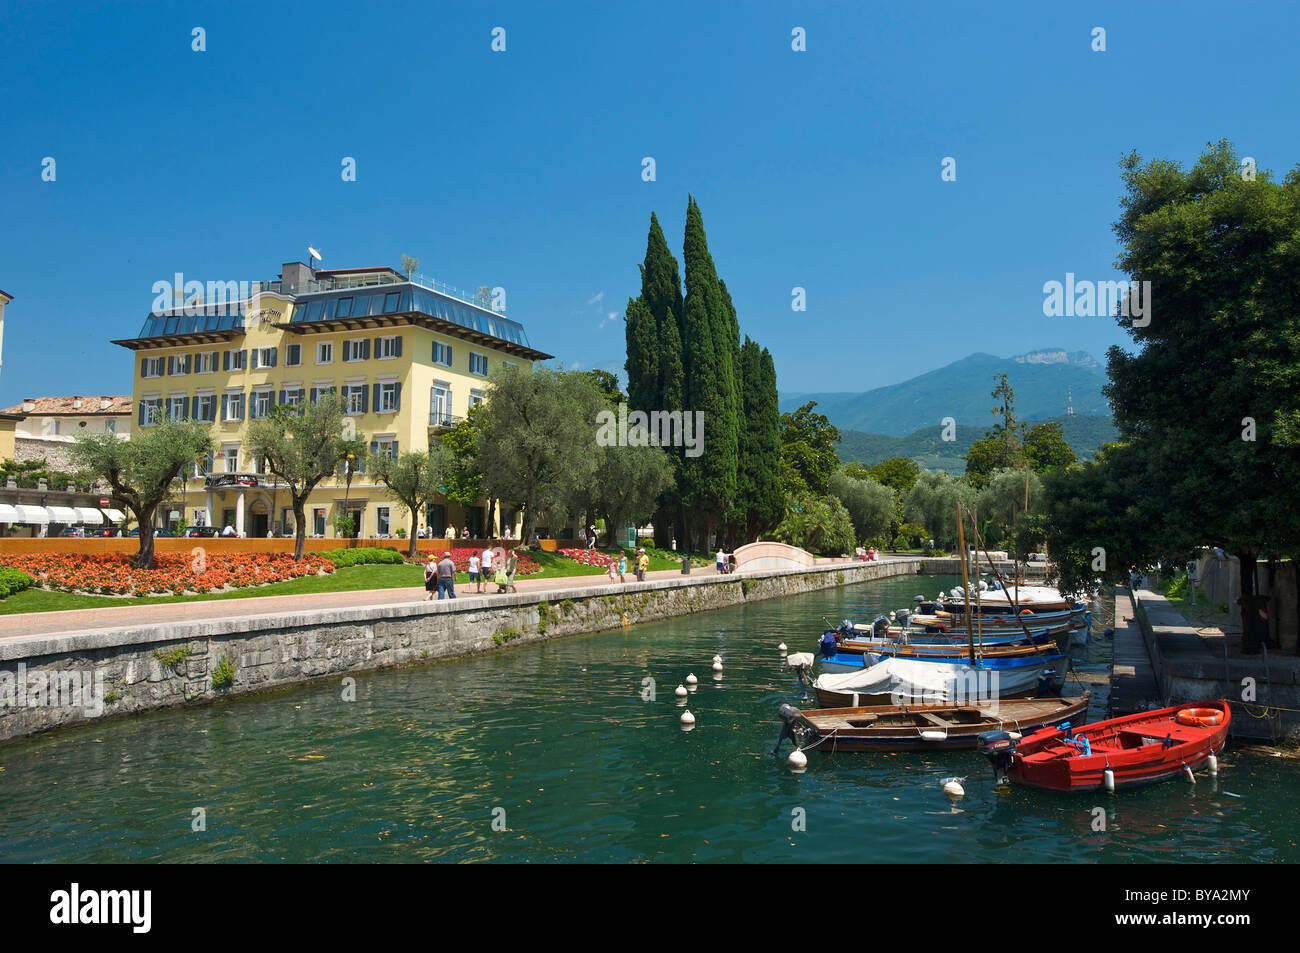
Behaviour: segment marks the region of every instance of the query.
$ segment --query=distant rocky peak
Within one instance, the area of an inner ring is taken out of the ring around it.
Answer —
[[[1070,364],[1085,367],[1099,367],[1098,363],[1089,353],[1082,351],[1068,352],[1062,349],[1039,349],[1013,358],[1017,363],[1028,364]]]

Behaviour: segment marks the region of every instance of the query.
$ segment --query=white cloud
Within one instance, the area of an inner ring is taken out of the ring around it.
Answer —
[[[606,293],[602,290],[596,294],[593,298],[589,299],[587,303],[589,305],[593,305],[598,303],[602,301]]]

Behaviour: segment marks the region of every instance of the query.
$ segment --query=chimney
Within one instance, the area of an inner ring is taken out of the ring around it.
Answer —
[[[313,279],[314,274],[310,266],[299,262],[282,264],[281,280],[283,290],[287,293],[301,293],[310,289],[310,283]]]

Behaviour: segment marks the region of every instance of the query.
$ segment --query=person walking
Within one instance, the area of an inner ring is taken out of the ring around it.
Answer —
[[[586,548],[587,538],[586,530],[584,526],[580,526],[578,530],[578,539],[582,548]]]
[[[620,551],[620,555],[618,561],[618,574],[620,583],[625,583],[625,575],[627,568],[627,556],[626,551]]]
[[[594,523],[588,526],[588,549],[595,549],[597,542],[597,533]]]
[[[454,587],[455,565],[448,552],[443,554],[443,558],[436,565],[438,600],[443,599],[445,595],[453,599],[457,597]]]
[[[649,559],[645,552],[644,548],[638,548],[635,565],[635,573],[638,581],[644,581],[646,572],[648,568]]]
[[[489,546],[482,551],[480,560],[483,582],[495,581],[493,570],[494,556],[493,551]]]
[[[606,574],[608,579],[611,583],[614,582],[616,576],[617,568],[616,560],[612,558],[608,562],[606,568]]]
[[[716,555],[716,569],[718,574],[722,574],[726,572],[727,556],[724,549],[720,546]]]
[[[430,601],[434,598],[434,593],[438,588],[438,561],[432,552],[424,569],[424,582],[426,590],[426,601]]]
[[[517,558],[512,548],[506,558],[505,565],[507,580],[507,590],[510,592],[518,592],[514,581],[517,568]]]
[[[476,584],[476,592],[480,593],[483,591],[482,586],[482,580],[480,574],[480,559],[477,553],[470,556],[468,564],[469,582]]]

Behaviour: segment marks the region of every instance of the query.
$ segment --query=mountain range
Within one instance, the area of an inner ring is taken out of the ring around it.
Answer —
[[[1046,349],[1006,358],[980,352],[899,383],[862,391],[784,393],[778,398],[781,412],[791,411],[811,400],[839,429],[902,437],[942,423],[945,417],[953,417],[959,425],[976,426],[980,435],[995,421],[991,411],[996,401],[990,396],[999,374],[1005,372],[1014,391],[1017,417],[1024,421],[1039,421],[1065,414],[1070,399],[1076,415],[1109,417],[1110,409],[1100,390],[1107,380],[1104,368],[1087,352]],[[871,368],[865,366],[861,380],[853,383],[871,384]]]
[[[1058,422],[1062,425],[1063,437],[1080,459],[1090,459],[1101,444],[1117,437],[1108,404],[1100,390],[1107,380],[1103,367],[1087,352],[1045,349],[1005,358],[980,352],[897,384],[856,392],[784,393],[779,396],[780,411],[789,412],[811,400],[841,432],[839,458],[871,465],[896,456],[912,458],[927,469],[941,469],[958,475],[965,470],[964,456],[972,442],[983,437],[996,420],[991,412],[996,402],[991,395],[998,375],[1005,372],[1015,394],[1016,417],[1026,423]],[[943,441],[943,420],[949,416],[956,421],[955,441]],[[1072,403],[1074,415],[1066,413]]]

